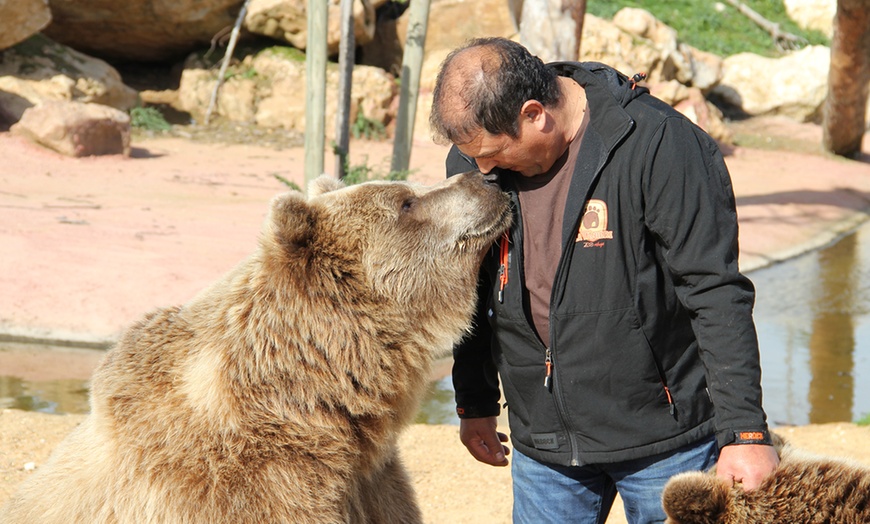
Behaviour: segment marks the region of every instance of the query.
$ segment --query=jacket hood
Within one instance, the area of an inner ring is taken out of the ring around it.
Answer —
[[[638,86],[626,75],[607,65],[597,62],[554,62],[547,65],[555,70],[558,75],[572,78],[586,89],[592,89],[599,88],[607,90],[616,100],[623,108],[632,100],[645,93],[650,91],[646,88]]]

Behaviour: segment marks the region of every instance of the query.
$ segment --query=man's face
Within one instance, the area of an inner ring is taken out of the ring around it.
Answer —
[[[519,137],[513,138],[504,134],[494,135],[482,130],[472,141],[457,146],[462,153],[472,158],[477,162],[479,170],[483,173],[487,173],[497,167],[503,169],[517,172],[524,176],[531,177],[545,172],[551,166],[552,162],[547,163],[548,154],[540,154],[544,149],[536,147],[527,132],[524,140],[522,129]]]
[[[549,170],[564,151],[565,145],[557,142],[557,136],[553,133],[554,125],[552,117],[539,102],[532,100],[524,104],[518,119],[518,136],[513,138],[505,134],[494,135],[484,130],[480,131],[471,141],[457,146],[463,154],[475,159],[481,172],[487,173],[496,167],[516,172],[527,177],[537,176]]]

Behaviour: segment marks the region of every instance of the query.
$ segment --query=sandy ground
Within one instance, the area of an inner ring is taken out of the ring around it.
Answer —
[[[132,157],[66,158],[0,132],[0,340],[42,340],[100,347],[115,339],[124,327],[152,308],[183,302],[252,252],[270,197],[287,189],[278,176],[304,186],[304,151],[300,148],[277,150],[264,147],[199,143],[177,138],[137,138]],[[860,161],[847,161],[819,153],[820,129],[779,119],[761,119],[734,127],[736,132],[754,136],[759,147],[725,148],[733,179],[741,228],[741,266],[747,271],[793,256],[831,241],[866,218],[870,203],[870,142],[867,138]],[[510,523],[510,472],[475,463],[459,444],[457,426],[416,426],[409,428],[401,438],[402,453],[413,477],[426,523]],[[0,410],[0,504],[35,465],[42,464],[52,449],[83,417]],[[798,445],[815,452],[850,457],[870,465],[870,428],[846,424],[782,428],[778,431]],[[0,352],[0,375],[87,377],[99,358],[41,362],[4,358]],[[418,139],[411,156],[412,180],[428,183],[442,178],[445,148]],[[389,165],[389,142],[355,142],[352,147],[352,164],[365,164],[386,173]],[[626,522],[618,506],[608,523]],[[325,171],[332,172],[332,157],[327,154]]]

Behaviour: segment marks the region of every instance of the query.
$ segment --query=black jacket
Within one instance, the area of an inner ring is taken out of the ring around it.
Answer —
[[[454,383],[459,417],[479,417],[499,414],[499,377],[509,410],[512,444],[523,453],[544,462],[567,465],[623,461],[670,451],[715,433],[720,447],[735,440],[735,431],[767,432],[766,418],[761,407],[760,370],[756,333],[752,317],[754,286],[738,270],[737,219],[731,180],[717,144],[697,126],[613,69],[598,63],[550,63],[560,75],[572,78],[585,88],[590,115],[567,198],[563,230],[563,245],[550,304],[551,379],[545,387],[547,352],[531,325],[528,304],[524,302],[521,208],[510,175],[504,172],[499,181],[514,200],[515,224],[510,233],[508,279],[499,301],[499,250],[496,246],[484,261],[480,286],[480,302],[473,333],[454,349]],[[447,158],[448,176],[476,168],[476,164],[453,147]]]

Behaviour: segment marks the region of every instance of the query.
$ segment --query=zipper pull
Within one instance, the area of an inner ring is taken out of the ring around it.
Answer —
[[[509,233],[505,231],[500,242],[500,264],[498,273],[499,281],[498,302],[503,304],[504,294],[504,289],[508,282],[508,274],[510,258],[509,247]]]
[[[552,363],[551,352],[550,348],[546,348],[545,363],[546,374],[544,380],[544,387],[549,390],[551,390],[552,378]]]
[[[668,387],[664,385],[663,385],[666,395],[669,406],[669,412],[671,416],[673,416],[675,412],[675,405],[670,391]]]
[[[504,276],[506,272],[503,265],[499,267],[498,275],[500,283],[499,287],[498,296],[498,302],[503,304],[505,282],[506,280]]]

